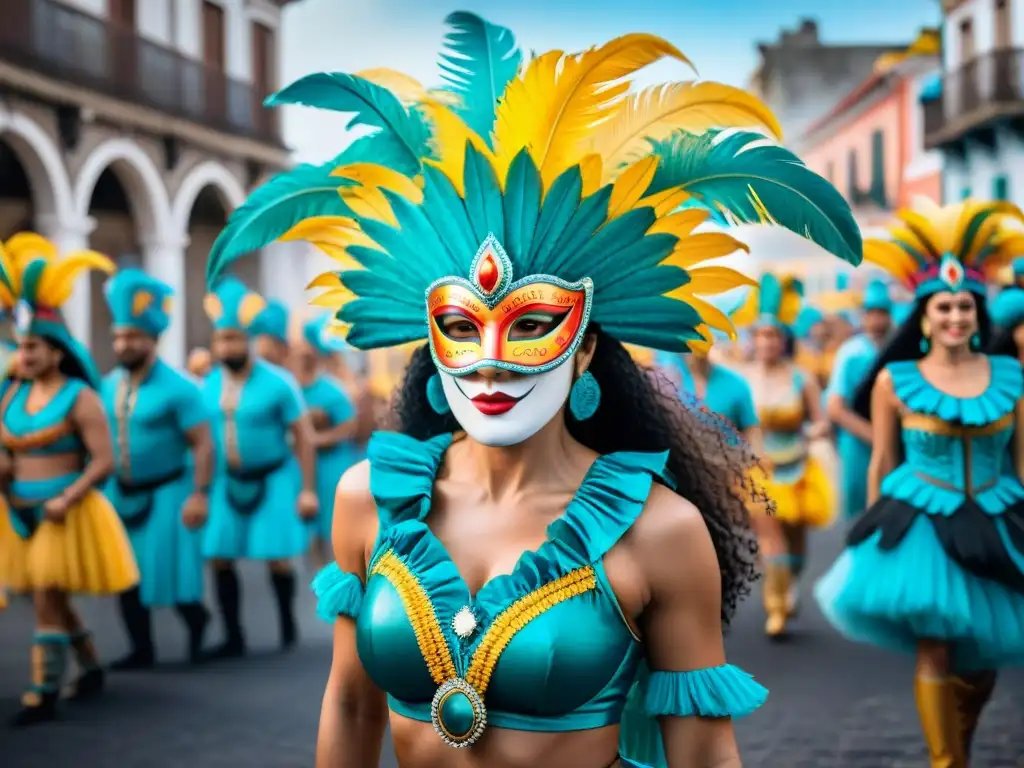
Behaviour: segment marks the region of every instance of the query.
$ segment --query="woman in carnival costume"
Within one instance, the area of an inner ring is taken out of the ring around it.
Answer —
[[[792,328],[800,313],[803,289],[800,281],[790,276],[765,274],[745,305],[733,316],[736,324],[752,327],[755,359],[747,371],[759,417],[764,444],[764,456],[770,466],[771,478],[765,488],[773,502],[786,542],[784,553],[773,560],[766,559],[764,598],[768,616],[765,631],[771,638],[785,635],[787,621],[797,613],[799,598],[799,580],[806,561],[807,527],[823,527],[831,521],[834,510],[833,494],[828,475],[817,457],[810,453],[810,442],[828,435],[829,426],[823,415],[821,392],[815,377],[803,371],[794,361],[795,336]]]
[[[852,524],[845,551],[817,585],[815,596],[829,620],[850,639],[916,655],[915,698],[933,768],[961,768],[968,763],[972,735],[1000,667],[1024,662],[1024,487],[1019,480],[1024,454],[1024,432],[1019,425],[1024,379],[1017,359],[984,354],[990,322],[986,310],[986,284],[1024,243],[1004,222],[1024,216],[1013,204],[967,201],[939,208],[902,211],[890,229],[892,240],[865,242],[865,255],[906,285],[916,295],[914,310],[892,338],[856,396],[855,409],[874,426],[868,478],[868,509]]]
[[[216,592],[225,628],[225,642],[212,654],[217,658],[243,657],[247,650],[240,618],[240,584],[233,562],[239,559],[266,561],[278,609],[282,647],[289,648],[297,642],[297,627],[294,611],[296,580],[292,559],[306,552],[309,537],[303,520],[313,520],[318,512],[315,452],[300,388],[290,372],[249,353],[253,323],[266,306],[265,301],[235,278],[225,276],[209,292],[203,305],[214,326],[212,348],[218,364],[203,384],[206,410],[213,415],[216,468],[204,538],[204,554],[213,564]]]
[[[358,424],[357,413],[342,384],[325,371],[326,363],[336,348],[331,339],[332,333],[329,316],[321,316],[303,323],[301,340],[294,346],[294,367],[310,417],[310,421],[314,431],[313,440],[317,453],[317,491],[320,504],[319,515],[313,523],[313,556],[320,568],[331,560],[330,549],[335,487],[342,474],[358,460],[353,440]]]
[[[22,726],[54,718],[70,646],[82,673],[65,694],[75,699],[94,695],[103,688],[104,677],[90,637],[70,600],[72,594],[114,595],[138,584],[138,571],[126,533],[114,508],[97,488],[114,468],[110,433],[98,393],[99,378],[89,354],[68,332],[58,309],[70,296],[75,279],[90,268],[113,273],[114,263],[98,253],[84,250],[59,257],[55,246],[37,234],[25,233],[13,236],[0,251],[0,303],[13,308],[19,347],[17,377],[5,388],[0,405],[0,440],[11,457],[6,489],[10,511],[0,522],[0,582],[15,591],[33,593],[37,626],[33,648],[32,683],[13,722]]]
[[[860,384],[870,371],[889,336],[892,326],[892,303],[887,285],[880,281],[872,281],[864,290],[862,331],[842,344],[837,351],[826,395],[826,408],[837,433],[837,448],[840,460],[842,501],[845,519],[850,519],[863,512],[866,506],[866,479],[871,452],[872,430],[871,423],[853,411],[853,399]]]
[[[660,393],[623,347],[625,342],[676,353],[708,342],[708,324],[729,328],[728,319],[698,297],[750,282],[730,269],[695,265],[741,247],[729,234],[692,235],[708,212],[674,209],[691,195],[721,204],[746,221],[774,220],[857,262],[861,243],[849,209],[835,190],[787,151],[750,132],[721,137],[708,124],[775,122],[760,103],[741,91],[709,82],[626,98],[623,77],[662,57],[684,58],[670,43],[649,34],[628,35],[576,56],[553,50],[523,65],[508,31],[464,13],[453,15],[449,72],[461,84],[459,105],[451,110],[424,93],[410,110],[393,93],[362,78],[336,73],[306,77],[271,99],[358,112],[360,122],[389,127],[357,142],[325,169],[300,169],[267,183],[236,211],[210,256],[209,278],[260,241],[303,237],[339,257],[343,271],[319,281],[354,347],[368,349],[426,340],[414,353],[396,402],[398,432],[375,434],[367,461],[347,471],[337,489],[334,526],[335,562],[316,578],[320,614],[336,623],[334,660],[322,711],[318,763],[376,766],[388,713],[399,760],[404,766],[510,766],[740,765],[730,720],[759,707],[767,692],[724,658],[721,627],[754,574],[756,551],[748,526],[744,478],[755,458]],[[321,196],[323,217],[295,200],[304,183],[319,188],[333,177],[341,195]],[[368,140],[381,146],[369,156],[391,167],[360,161]]]
[[[121,615],[132,646],[128,655],[110,666],[117,671],[151,668],[156,660],[151,621],[152,608],[174,607],[187,628],[190,662],[201,662],[203,637],[210,615],[203,603],[204,579],[200,530],[207,518],[212,469],[212,446],[208,415],[200,386],[191,376],[168,365],[157,356],[158,339],[169,326],[172,288],[138,269],[124,269],[106,282],[105,297],[112,316],[113,347],[120,366],[104,378],[101,394],[114,440],[115,470],[105,490],[128,530],[141,574],[140,587],[124,592],[120,598]]]
[[[259,357],[279,367],[287,367],[289,363],[289,326],[290,314],[286,305],[278,300],[270,300],[255,319],[250,330],[254,340],[254,350]]]

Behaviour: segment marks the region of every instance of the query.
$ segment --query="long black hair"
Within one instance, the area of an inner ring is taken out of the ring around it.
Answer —
[[[747,444],[734,439],[726,421],[706,411],[699,412],[683,408],[672,385],[658,380],[653,372],[640,367],[620,342],[592,325],[591,332],[596,334],[596,347],[589,369],[600,385],[601,399],[597,412],[587,421],[577,421],[566,408],[566,424],[572,437],[600,455],[620,451],[669,451],[668,468],[676,484],[676,491],[699,509],[709,529],[722,572],[722,621],[728,625],[738,603],[757,576],[757,543],[750,526],[747,504],[752,501],[770,505],[760,488],[755,488],[749,470],[758,462]],[[427,382],[437,371],[426,345],[413,354],[394,403],[394,428],[420,440],[461,429],[451,413],[437,414],[427,402]]]
[[[871,369],[858,386],[853,399],[853,411],[865,419],[870,420],[872,390],[878,375],[888,364],[901,361],[918,360],[924,357],[925,352],[922,348],[922,322],[930,295],[915,300],[912,310],[895,332],[882,350]],[[979,327],[978,332],[982,349],[989,349],[991,342],[991,325],[985,297],[978,294],[973,294],[975,301]]]

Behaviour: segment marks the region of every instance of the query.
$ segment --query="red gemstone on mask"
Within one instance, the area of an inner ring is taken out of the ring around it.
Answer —
[[[498,284],[500,277],[499,267],[492,253],[487,253],[481,261],[478,270],[477,278],[480,286],[488,294],[494,291]]]

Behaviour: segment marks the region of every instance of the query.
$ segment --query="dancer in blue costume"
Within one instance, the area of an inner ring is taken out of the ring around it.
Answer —
[[[319,514],[313,525],[313,557],[321,567],[332,560],[330,548],[335,488],[343,473],[357,461],[353,440],[357,425],[357,413],[342,384],[325,371],[326,363],[335,348],[330,339],[332,332],[326,315],[304,323],[301,341],[294,348],[295,369],[310,416],[317,453],[317,487],[320,504]]]
[[[989,354],[1010,356],[1024,363],[1024,288],[1020,287],[1024,280],[1024,258],[1017,258],[1012,265],[1015,278],[1015,284],[1001,291],[991,304],[990,313],[993,324],[996,328],[988,350]]]
[[[216,659],[244,656],[246,645],[240,618],[240,585],[233,561],[240,559],[266,560],[279,613],[282,646],[289,649],[298,640],[294,609],[296,579],[292,559],[306,552],[309,537],[304,520],[313,520],[320,510],[316,490],[315,448],[300,389],[290,372],[250,354],[250,331],[254,319],[266,307],[264,300],[232,276],[219,281],[205,300],[205,308],[214,326],[212,349],[217,365],[202,384],[206,409],[214,414],[215,471],[203,552],[213,563],[217,597],[225,628],[225,642],[212,653]]]
[[[289,312],[287,306],[279,300],[270,300],[254,321],[250,332],[254,339],[254,350],[259,357],[282,368],[287,368],[289,361]]]
[[[0,440],[6,450],[4,485],[9,509],[0,522],[0,582],[15,591],[32,593],[37,627],[33,648],[32,683],[13,722],[18,726],[54,719],[70,646],[81,672],[66,697],[80,699],[96,695],[104,688],[104,676],[89,634],[70,601],[77,594],[114,595],[138,584],[138,572],[128,539],[114,508],[97,488],[114,468],[111,438],[97,389],[100,380],[88,352],[69,334],[58,309],[70,296],[75,280],[90,268],[112,273],[114,263],[96,252],[81,251],[60,256],[54,245],[38,235],[22,232],[0,246],[0,304],[13,309],[19,343],[16,379],[7,380],[0,403]]]
[[[361,112],[358,121],[387,128],[360,140],[325,168],[296,170],[256,191],[236,212],[211,252],[208,276],[214,280],[231,260],[276,237],[307,239],[338,258],[343,270],[317,280],[353,347],[371,349],[427,340],[414,352],[396,404],[397,432],[374,435],[366,462],[347,471],[337,491],[333,537],[337,561],[315,579],[322,615],[335,622],[334,662],[322,709],[318,764],[376,766],[388,712],[399,763],[408,768],[530,765],[536,768],[605,768],[610,765],[740,766],[731,720],[760,706],[767,692],[725,660],[721,627],[756,570],[743,479],[754,457],[665,396],[631,358],[623,342],[676,353],[709,341],[709,325],[730,329],[728,318],[698,297],[751,281],[731,270],[698,264],[743,246],[726,233],[692,234],[709,212],[676,206],[694,196],[745,221],[775,221],[856,263],[862,249],[856,224],[838,192],[786,150],[743,130],[724,137],[710,126],[734,121],[779,128],[764,106],[743,91],[712,83],[671,90],[676,100],[655,137],[636,127],[660,99],[625,99],[620,78],[655,60],[683,55],[668,42],[646,33],[627,36],[576,57],[556,50],[533,58],[522,73],[512,34],[470,14],[453,14],[451,76],[463,84],[456,112],[429,97],[410,111],[386,88],[347,74],[312,75],[271,99]],[[321,194],[332,178],[342,194]],[[494,65],[504,74],[494,95]]]
[[[194,664],[201,660],[203,636],[210,617],[203,603],[204,581],[200,528],[206,523],[212,472],[212,446],[208,415],[199,383],[168,365],[157,356],[158,339],[170,324],[171,287],[136,269],[125,269],[106,282],[105,294],[112,318],[113,347],[120,366],[104,378],[101,394],[114,440],[115,470],[105,490],[127,528],[141,573],[140,585],[120,596],[121,613],[131,645],[129,654],[112,665],[114,670],[134,670],[153,667],[155,659],[150,610],[155,607],[175,607],[188,631],[189,658]]]
[[[1020,423],[1024,377],[1018,360],[983,353],[989,328],[985,284],[1024,242],[1005,222],[1024,216],[1013,204],[966,201],[926,212],[903,211],[891,229],[893,240],[866,242],[865,256],[889,271],[916,294],[915,309],[882,352],[854,400],[855,409],[874,426],[868,479],[868,509],[852,524],[844,553],[816,586],[816,598],[829,620],[850,639],[916,655],[915,697],[933,768],[962,768],[968,764],[971,738],[1000,666],[1024,663],[1024,487],[1020,480],[1024,450],[1024,431]]]
[[[892,303],[887,285],[880,281],[873,281],[865,288],[863,304],[862,332],[845,341],[837,351],[826,395],[827,412],[837,432],[837,443],[842,481],[842,502],[845,518],[849,519],[863,512],[866,506],[866,479],[871,450],[872,432],[871,423],[853,411],[853,399],[859,385],[875,363],[879,351],[887,340],[892,328]]]

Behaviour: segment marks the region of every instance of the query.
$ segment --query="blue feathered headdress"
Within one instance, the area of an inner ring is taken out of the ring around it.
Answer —
[[[232,276],[225,276],[217,281],[213,288],[204,298],[204,308],[215,330],[238,330],[251,334],[253,322],[267,305],[263,297],[247,288],[241,281]]]
[[[249,329],[249,333],[254,336],[268,336],[282,343],[287,343],[288,339],[289,319],[289,311],[287,306],[279,300],[270,300],[266,305],[254,318]]]
[[[752,282],[732,269],[701,264],[746,247],[726,233],[692,234],[714,211],[731,222],[766,223],[788,228],[854,265],[862,259],[860,232],[842,195],[787,150],[758,133],[720,130],[733,126],[754,127],[779,136],[778,122],[764,104],[742,90],[710,82],[673,83],[630,95],[623,78],[665,56],[690,63],[676,47],[655,35],[631,34],[577,55],[554,51],[532,58],[523,68],[511,32],[465,12],[447,18],[454,29],[442,60],[448,91],[431,93],[406,77],[380,70],[357,76],[327,72],[305,77],[269,99],[268,104],[301,104],[354,114],[352,123],[377,129],[323,167],[304,166],[269,182],[236,211],[210,253],[208,280],[213,282],[231,261],[276,239],[310,241],[340,262],[342,270],[317,278],[312,286],[327,289],[314,303],[331,308],[346,327],[349,344],[364,350],[426,339],[431,331],[424,296],[440,282],[460,281],[482,306],[493,307],[512,291],[539,279],[586,293],[586,317],[623,342],[680,352],[711,341],[711,328],[733,332],[727,317],[703,298]],[[493,291],[479,281],[481,264],[502,278]]]
[[[863,296],[862,309],[866,311],[876,310],[892,312],[892,300],[890,294],[889,286],[884,282],[880,280],[872,280],[865,288]]]
[[[738,327],[765,325],[787,328],[792,328],[797,322],[803,307],[803,283],[798,279],[790,275],[778,276],[768,273],[763,275],[757,288],[751,291],[745,303],[732,317]]]
[[[169,327],[173,290],[166,284],[140,270],[131,268],[120,271],[107,281],[104,287],[105,297],[115,326],[134,327],[153,337],[159,336]]]

